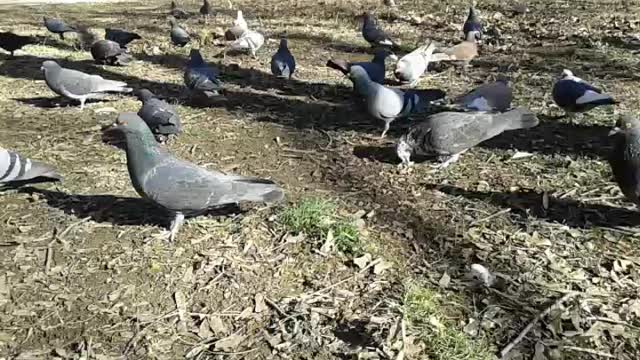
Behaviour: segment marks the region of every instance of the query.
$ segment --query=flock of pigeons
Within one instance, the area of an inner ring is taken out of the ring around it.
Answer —
[[[109,137],[114,134],[124,135],[128,169],[133,186],[140,195],[165,209],[173,217],[167,236],[173,241],[186,216],[201,214],[213,208],[240,202],[275,202],[284,198],[284,191],[270,180],[232,175],[206,169],[175,157],[162,144],[171,136],[177,135],[181,130],[180,120],[175,108],[146,89],[133,90],[124,83],[62,67],[54,61],[48,60],[41,63],[46,83],[52,91],[64,97],[78,101],[82,110],[87,99],[109,92],[134,93],[142,103],[139,113],[121,113],[115,125],[104,132]],[[342,72],[353,82],[355,92],[362,98],[369,115],[385,123],[381,137],[385,136],[394,120],[423,112],[446,96],[442,90],[413,89],[427,69],[430,62],[449,61],[461,63],[464,71],[478,53],[478,42],[482,41],[483,27],[473,5],[463,26],[463,41],[451,47],[442,47],[432,41],[399,58],[392,52],[400,46],[378,24],[370,12],[363,15],[362,37],[376,49],[371,62],[350,62],[331,58],[326,65]],[[404,166],[412,166],[411,156],[415,154],[435,155],[439,161],[437,168],[444,168],[456,161],[468,149],[505,131],[530,128],[540,123],[535,114],[527,109],[511,107],[513,97],[508,78],[500,73],[495,82],[487,83],[454,100],[449,111],[435,113],[410,128],[396,143],[396,153]],[[616,141],[610,162],[616,179],[627,198],[640,205],[640,121],[630,116],[622,116],[613,131]],[[565,69],[552,90],[553,100],[568,114],[584,112],[598,106],[617,104],[613,98],[592,86]],[[0,182],[15,185],[36,181],[56,181],[62,179],[52,166],[26,158],[14,152],[0,148]],[[184,83],[192,99],[216,97],[223,86],[216,69],[206,63],[197,49],[192,49],[184,74]],[[141,36],[121,29],[106,29],[105,40],[92,41],[91,53],[97,64],[126,65],[129,59],[126,46]],[[239,10],[236,19],[225,34],[231,49],[248,52],[254,56],[264,43],[264,36],[248,26]],[[271,72],[278,77],[288,79],[294,75],[296,63],[284,37],[271,61]],[[172,2],[169,20],[171,25],[170,40],[176,46],[181,47],[190,42],[190,35],[176,21],[191,15]],[[29,37],[3,32],[0,36],[0,46],[11,53],[32,41]],[[44,23],[47,29],[63,38],[65,33],[83,31],[60,20],[44,17]],[[409,87],[403,90],[384,85],[387,58],[395,61],[394,76]],[[214,12],[208,1],[204,0],[200,12],[205,21]]]

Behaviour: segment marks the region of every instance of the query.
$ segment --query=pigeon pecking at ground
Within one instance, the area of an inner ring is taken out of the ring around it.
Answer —
[[[369,12],[365,12],[362,16],[363,18],[362,35],[367,42],[373,47],[380,46],[396,47],[398,44],[378,26],[377,22],[373,15]]]
[[[539,121],[535,114],[525,109],[515,109],[504,113],[493,113],[477,112],[473,113],[457,112],[442,112],[430,116],[424,121],[411,127],[398,141],[396,147],[397,156],[402,160],[402,165],[411,166],[410,158],[412,154],[436,155],[441,163],[436,168],[445,168],[459,159],[460,155],[472,147],[484,141],[492,138],[505,131],[535,127]]]
[[[11,32],[0,32],[0,47],[5,50],[11,53],[12,58],[16,50],[18,50],[27,45],[37,43],[36,39],[30,36],[17,35]]]
[[[380,84],[384,84],[385,74],[385,62],[388,56],[393,60],[397,60],[397,56],[388,50],[386,49],[378,49],[374,54],[374,56],[371,62],[349,62],[339,59],[329,59],[325,66],[341,71],[345,75],[349,75],[349,72],[352,66],[358,66],[364,69],[371,80]]]
[[[453,61],[462,63],[464,72],[468,68],[470,63],[478,54],[478,47],[473,33],[468,33],[467,39],[456,45],[443,49],[437,48],[432,55],[432,61]]]
[[[55,182],[63,179],[52,166],[38,161],[32,160],[17,153],[6,149],[0,148],[0,184],[15,186],[29,183],[48,182]]]
[[[184,78],[184,82],[187,88],[192,95],[198,95],[203,94],[208,98],[218,95],[220,90],[222,90],[222,84],[218,78],[217,79],[218,74],[216,70],[208,66],[197,49],[192,49],[190,53],[190,59],[185,69]]]
[[[474,40],[481,40],[482,36],[482,31],[483,29],[482,24],[477,14],[474,4],[472,3],[470,6],[468,16],[463,26],[463,39],[468,39],[470,38],[469,34],[471,34]]]
[[[453,103],[460,105],[465,109],[479,111],[497,111],[502,112],[507,110],[511,107],[511,103],[513,99],[513,93],[508,84],[508,79],[504,76],[499,75],[495,82],[487,83],[480,86],[466,94],[456,99]]]
[[[184,47],[190,41],[190,37],[186,30],[185,30],[179,25],[174,17],[170,17],[169,19],[170,25],[171,23],[170,37],[173,44],[179,47]]]
[[[229,44],[229,48],[234,51],[238,51],[243,52],[248,51],[256,59],[256,52],[261,48],[264,43],[264,36],[260,33],[256,31],[251,30],[247,30],[236,40]]]
[[[177,19],[186,19],[190,17],[190,15],[188,12],[181,8],[176,5],[175,1],[172,1],[171,4],[170,16],[172,16],[176,18]]]
[[[291,53],[288,47],[288,43],[286,38],[282,38],[278,49],[276,53],[272,56],[271,63],[271,70],[272,74],[278,77],[290,79],[293,75],[295,71],[296,65],[295,58]]]
[[[553,101],[566,112],[570,117],[575,113],[579,113],[588,111],[598,106],[605,105],[611,105],[619,103],[609,95],[602,93],[602,90],[592,86],[574,75],[570,70],[564,69],[559,80],[555,83],[552,92]]]
[[[635,117],[629,114],[625,114],[620,116],[615,126],[609,134],[613,140],[613,148],[608,159],[615,179],[621,190],[628,200],[640,206],[640,121]]]
[[[49,88],[57,94],[68,98],[80,101],[80,111],[84,108],[85,101],[89,98],[99,97],[107,92],[114,92],[127,93],[132,91],[125,82],[107,80],[97,75],[92,75],[75,70],[64,68],[54,61],[48,60],[42,63],[41,69],[44,73],[45,81]]]
[[[158,142],[163,143],[171,136],[179,134],[181,130],[181,124],[178,113],[174,107],[164,101],[159,99],[150,91],[146,89],[139,89],[135,94],[142,103],[142,106],[137,114],[145,122],[152,132]]]
[[[170,242],[174,240],[186,216],[193,216],[205,213],[209,210],[242,202],[276,202],[284,199],[284,191],[271,180],[226,174],[213,170],[209,170],[186,161],[178,159],[158,144],[145,122],[134,113],[124,113],[119,115],[116,126],[108,131],[119,131],[125,134],[126,144],[127,166],[133,187],[141,196],[169,212],[173,218],[168,236]]]
[[[127,45],[134,40],[141,39],[140,35],[134,32],[129,32],[124,30],[112,28],[105,28],[105,39],[113,41],[119,44],[121,48],[126,49]]]
[[[75,32],[77,31],[76,27],[67,25],[64,21],[60,20],[61,19],[53,18],[43,17],[45,27],[46,27],[49,32],[59,35],[62,40],[64,40],[64,33],[69,32]]]
[[[398,80],[404,83],[409,83],[411,87],[416,85],[420,78],[426,71],[431,60],[431,56],[436,47],[435,43],[431,42],[430,43],[422,46],[416,49],[410,53],[402,57],[396,64],[394,74]]]
[[[100,40],[91,45],[91,53],[93,58],[97,64],[115,65],[126,66],[133,58],[116,42],[108,40]]]
[[[228,29],[225,33],[225,40],[232,41],[238,39],[248,30],[248,25],[244,18],[241,10],[237,10],[237,16],[233,23],[232,27]]]
[[[371,80],[363,68],[358,66],[352,66],[350,70],[350,78],[354,83],[357,92],[365,98],[367,110],[371,116],[384,122],[384,130],[379,138],[384,138],[390,127],[390,123],[396,119],[407,117],[412,113],[426,110],[430,102],[444,97],[445,93],[440,90],[414,90],[404,91],[397,89],[386,87]]]

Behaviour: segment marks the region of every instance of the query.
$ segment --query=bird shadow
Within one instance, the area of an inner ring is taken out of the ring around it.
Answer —
[[[28,105],[40,108],[46,108],[71,107],[79,107],[80,105],[79,101],[74,100],[65,98],[61,96],[52,98],[48,97],[20,98],[13,98],[11,99]],[[87,99],[85,105],[93,103],[101,103],[114,101],[110,99],[100,99],[96,98],[94,99]]]
[[[367,145],[363,146],[355,146],[353,150],[354,156],[360,158],[393,165],[399,165],[401,161],[396,154],[395,145],[389,146],[376,146]],[[416,164],[433,161],[435,160],[435,156],[417,155],[412,155],[410,160]]]

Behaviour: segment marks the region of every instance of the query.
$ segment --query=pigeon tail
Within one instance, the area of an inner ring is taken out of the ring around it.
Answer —
[[[538,125],[539,121],[535,114],[525,109],[515,109],[510,111],[503,113],[495,115],[495,120],[499,121],[503,121],[507,124],[504,131],[520,129],[524,129],[534,127]]]
[[[347,62],[343,60],[337,60],[331,59],[327,61],[326,66],[340,71],[346,76],[349,72],[349,66]]]
[[[234,179],[234,187],[238,192],[238,201],[261,202],[276,202],[282,200],[284,197],[284,191],[273,182],[269,180],[257,178],[239,177]]]
[[[105,92],[118,92],[127,93],[132,92],[133,88],[127,87],[127,83],[118,81],[108,80],[103,80],[98,86],[98,91]]]

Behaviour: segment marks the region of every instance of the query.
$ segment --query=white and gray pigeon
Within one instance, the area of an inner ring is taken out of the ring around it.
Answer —
[[[380,28],[374,16],[370,12],[365,12],[362,16],[363,18],[362,35],[365,40],[373,47],[381,46],[394,47],[399,45],[387,34],[386,34],[384,30]]]
[[[350,62],[340,59],[333,59],[328,60],[326,66],[340,71],[345,75],[349,75],[350,68],[353,66],[358,66],[363,68],[367,73],[371,80],[380,84],[384,83],[386,69],[385,68],[385,62],[388,57],[393,60],[397,60],[397,56],[387,49],[376,49],[373,59],[369,62]]]
[[[218,73],[214,68],[208,66],[202,57],[199,50],[195,49],[191,49],[190,54],[190,59],[185,69],[184,78],[184,82],[188,90],[192,93],[203,94],[207,97],[218,95],[220,90],[222,89],[222,84],[218,78],[217,79]]]
[[[472,0],[472,2],[469,9],[469,13],[467,18],[463,26],[463,39],[468,39],[470,38],[469,34],[472,34],[472,37],[476,40],[481,40],[483,28]]]
[[[286,38],[282,38],[278,49],[276,53],[272,56],[271,63],[271,68],[272,74],[280,78],[286,78],[290,79],[295,72],[296,64],[294,56],[291,53],[288,47],[288,43]]]
[[[84,108],[85,101],[89,98],[94,98],[99,97],[108,92],[128,93],[132,91],[125,82],[109,80],[103,78],[97,75],[92,75],[75,70],[64,68],[54,61],[48,60],[42,63],[41,70],[43,70],[46,83],[51,90],[57,94],[70,99],[78,100],[80,103],[80,111]]]
[[[256,55],[256,52],[261,48],[264,43],[264,36],[260,33],[256,31],[252,30],[247,30],[236,40],[229,44],[229,48],[234,51],[249,52],[255,59]]]
[[[513,99],[513,92],[508,83],[508,79],[504,76],[499,75],[495,82],[486,83],[478,87],[464,95],[456,99],[454,103],[468,110],[479,111],[497,111],[502,112],[511,108],[511,103]]]
[[[190,41],[190,37],[187,31],[180,27],[174,17],[169,17],[169,21],[171,25],[170,38],[173,44],[179,47],[184,47]]]
[[[539,121],[535,114],[525,109],[515,109],[504,113],[496,113],[476,112],[472,113],[460,112],[442,112],[429,116],[426,120],[411,127],[397,142],[396,149],[397,156],[402,160],[402,164],[408,166],[412,164],[410,158],[412,154],[435,155],[441,163],[435,167],[445,168],[459,159],[460,155],[472,147],[484,141],[492,138],[505,131],[535,127]]]
[[[440,90],[412,90],[404,91],[397,89],[387,87],[371,80],[364,69],[358,66],[352,66],[350,70],[350,78],[353,82],[357,92],[365,99],[367,110],[371,116],[384,122],[384,129],[380,138],[384,138],[390,127],[390,123],[396,119],[406,117],[413,113],[426,110],[430,102],[444,97],[445,93]]]
[[[636,117],[629,114],[620,115],[615,127],[611,131],[609,135],[613,138],[613,147],[608,160],[612,170],[615,179],[621,190],[628,200],[640,206],[640,122]]]
[[[147,89],[141,89],[136,91],[136,95],[142,103],[142,106],[136,115],[143,119],[154,135],[159,143],[163,143],[171,136],[175,136],[181,132],[181,122],[177,110],[173,106],[162,100],[157,98],[152,92]]]
[[[38,161],[32,160],[17,153],[0,147],[0,184],[14,186],[30,183],[47,182],[53,182],[62,180],[62,178],[57,172],[55,168],[47,164]]]
[[[233,23],[232,27],[228,29],[225,33],[225,39],[229,41],[235,40],[241,37],[248,29],[248,25],[244,18],[241,10],[237,10],[237,16]]]
[[[53,18],[43,17],[44,24],[48,31],[52,33],[60,35],[61,40],[64,40],[64,33],[69,32],[76,32],[77,28],[75,26],[71,26],[67,24],[61,19]]]
[[[178,159],[157,143],[153,135],[143,120],[134,113],[123,113],[118,116],[116,126],[109,131],[119,131],[124,134],[126,144],[127,166],[132,184],[139,195],[169,212],[173,218],[171,224],[168,238],[173,242],[186,216],[194,216],[222,206],[244,202],[276,202],[284,199],[284,192],[280,187],[270,180],[226,174],[213,170],[209,170],[184,160]]]
[[[619,103],[607,94],[603,94],[601,90],[587,83],[583,80],[577,77],[568,69],[564,69],[559,80],[555,83],[552,92],[553,101],[568,114],[579,113],[588,111],[598,106],[605,105],[611,105]]]
[[[415,86],[421,77],[426,71],[432,55],[436,47],[436,43],[431,42],[422,46],[409,53],[398,60],[394,72],[395,77],[402,82],[411,84],[409,86]]]

